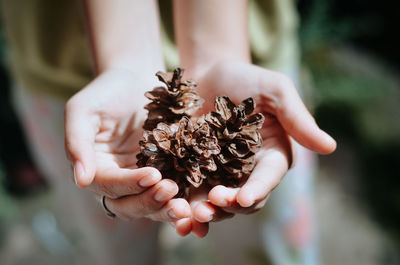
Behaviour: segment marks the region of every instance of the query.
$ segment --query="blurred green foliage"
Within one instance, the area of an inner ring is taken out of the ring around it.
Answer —
[[[306,80],[311,80],[316,118],[321,127],[333,135],[338,141],[338,149],[344,144],[352,147],[358,155],[359,180],[362,200],[369,208],[371,213],[388,232],[400,243],[400,229],[398,225],[400,221],[400,171],[396,163],[400,160],[400,110],[398,106],[400,102],[400,80],[395,66],[400,62],[381,59],[386,57],[380,55],[388,54],[387,50],[375,50],[373,55],[362,45],[349,41],[359,34],[363,35],[363,39],[368,39],[368,32],[360,30],[359,25],[365,24],[365,16],[359,17],[355,14],[351,20],[332,15],[333,7],[339,3],[328,0],[309,0],[302,10],[302,26],[300,32],[303,63],[310,74]],[[375,32],[372,27],[370,41],[375,42]],[[386,18],[371,13],[370,17],[382,20]]]

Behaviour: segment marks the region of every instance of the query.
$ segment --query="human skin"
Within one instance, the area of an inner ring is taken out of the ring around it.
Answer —
[[[65,141],[67,154],[73,165],[76,185],[82,188],[89,188],[97,195],[106,196],[105,202],[108,208],[121,219],[130,220],[143,217],[158,221],[170,222],[191,216],[191,210],[187,200],[173,197],[178,193],[178,187],[173,181],[162,179],[160,172],[154,168],[148,167],[137,169],[135,156],[139,151],[138,142],[143,132],[141,126],[146,116],[144,91],[157,85],[153,74],[164,68],[161,52],[158,16],[156,1],[126,0],[105,1],[85,0],[85,6],[88,32],[90,39],[96,78],[68,101],[65,108]]]
[[[168,180],[162,180],[159,172],[153,168],[137,169],[135,155],[139,151],[138,142],[142,134],[141,123],[146,118],[144,91],[157,85],[154,79],[154,72],[164,69],[161,53],[156,6],[155,1],[124,0],[104,1],[86,0],[86,11],[96,73],[96,79],[67,102],[65,113],[66,150],[74,166],[76,185],[92,189],[96,194],[105,195],[107,207],[119,217],[128,220],[144,217],[159,221],[175,222],[178,234],[185,235],[191,232],[200,237],[207,235],[209,222],[222,220],[236,213],[252,213],[263,206],[271,190],[277,185],[288,169],[292,156],[289,140],[291,136],[309,149],[322,153],[333,152],[336,142],[319,129],[301,101],[291,81],[283,75],[254,66],[250,64],[247,34],[246,1],[191,1],[174,1],[175,26],[182,66],[187,69],[186,75],[199,81],[199,94],[208,99],[224,94],[229,95],[236,103],[250,95],[255,98],[260,111],[268,118],[263,130],[264,145],[257,157],[258,165],[244,187],[234,189],[218,186],[210,191],[197,190],[190,200],[191,208],[186,200],[173,198],[178,190],[176,184]],[[204,112],[213,107],[205,104]],[[155,200],[155,193],[160,201]]]
[[[233,102],[238,103],[244,99],[250,97],[254,97],[257,107],[256,111],[263,113],[266,119],[263,127],[260,131],[263,139],[263,146],[256,156],[257,164],[254,170],[244,185],[238,188],[231,188],[220,185],[209,190],[204,189],[196,192],[190,200],[193,216],[176,221],[175,226],[178,233],[184,235],[192,232],[200,237],[206,236],[210,222],[220,221],[237,213],[250,214],[262,208],[265,204],[271,192],[280,182],[293,162],[293,139],[310,150],[322,154],[328,154],[334,151],[337,143],[327,134],[320,129],[313,118],[304,105],[292,81],[285,75],[255,66],[251,64],[247,28],[247,1],[214,0],[174,0],[174,22],[176,38],[182,67],[186,69],[186,78],[192,78],[198,82],[198,93],[206,100],[202,111],[207,112],[213,109],[212,103],[216,96],[227,95]]]

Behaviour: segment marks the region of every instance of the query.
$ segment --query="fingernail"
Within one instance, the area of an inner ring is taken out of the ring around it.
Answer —
[[[206,205],[202,205],[203,211],[202,209],[204,216],[208,216],[202,221],[206,222],[209,222],[213,220],[214,211],[207,206]]]
[[[78,184],[77,179],[82,179],[84,177],[85,173],[84,168],[81,162],[80,161],[76,161],[74,165],[74,181],[76,185]]]
[[[156,177],[155,177],[152,175],[148,176],[146,176],[142,178],[139,182],[139,185],[142,187],[148,187],[154,185],[156,181]]]
[[[167,213],[169,217],[173,219],[177,219],[176,215],[175,214],[172,209],[167,212]]]
[[[219,205],[217,206],[223,207],[227,207],[229,204],[227,200],[226,199],[222,199],[219,201]]]
[[[245,201],[241,200],[240,202],[238,201],[241,206],[244,207],[249,207],[253,205],[254,203],[254,199],[252,194],[248,194],[246,199]]]
[[[212,221],[214,217],[213,214],[210,214],[206,220],[206,222],[211,222]]]
[[[161,189],[157,191],[154,196],[154,200],[159,201],[157,202],[162,202],[167,200],[169,196],[168,194],[164,192]]]

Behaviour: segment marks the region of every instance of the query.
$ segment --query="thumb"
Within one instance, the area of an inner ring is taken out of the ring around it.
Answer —
[[[94,146],[94,141],[98,126],[96,120],[93,116],[86,114],[87,112],[80,107],[78,102],[70,100],[66,105],[64,114],[65,134],[65,146],[68,157],[73,165],[74,171],[74,180],[76,185],[82,188],[87,187],[91,184],[94,178],[96,170]]]
[[[300,97],[292,81],[285,76],[279,74],[278,77],[272,78],[262,78],[261,94],[260,92],[261,102],[267,102],[267,109],[276,116],[278,120],[287,133],[295,139],[299,143],[305,147],[315,152],[322,154],[328,154],[333,152],[336,148],[336,141],[324,131],[319,128],[314,119],[305,106]]]
[[[298,143],[311,150],[320,154],[331,154],[336,148],[336,141],[332,137],[322,130],[320,129],[312,116],[308,111],[295,90],[296,94],[287,99],[287,105],[277,113],[277,117],[282,126],[288,134],[294,138]]]

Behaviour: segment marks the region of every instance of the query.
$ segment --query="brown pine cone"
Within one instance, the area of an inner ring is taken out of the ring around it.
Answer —
[[[161,171],[163,177],[171,179],[178,183],[181,191],[192,184],[195,187],[199,187],[210,172],[218,170],[213,158],[220,152],[216,136],[211,136],[209,124],[206,121],[193,123],[188,117],[184,116],[179,122],[169,125],[162,123],[158,123],[157,127],[151,131],[145,131],[144,136],[144,141],[140,141],[141,152],[137,157],[139,167],[148,166],[155,167]]]
[[[262,147],[262,138],[257,130],[262,128],[264,120],[264,116],[260,113],[250,115],[255,110],[255,104],[253,99],[249,98],[243,101],[237,106],[227,97],[223,96],[217,98],[215,104],[216,111],[199,118],[200,121],[204,120],[209,123],[214,135],[218,140],[218,143],[221,148],[221,152],[215,156],[215,161],[218,169],[210,174],[208,181],[212,186],[222,184],[226,186],[237,186],[249,176],[255,166],[255,153]]]
[[[145,93],[145,96],[152,101],[144,107],[149,111],[148,116],[143,127],[144,129],[149,130],[155,129],[160,121],[169,124],[179,121],[184,116],[190,117],[199,109],[200,109],[204,101],[203,99],[199,97],[195,91],[196,83],[190,80],[181,81],[184,70],[180,68],[176,68],[173,73],[169,73],[157,72],[156,75],[160,81],[164,83],[167,87],[156,87],[151,91]]]

